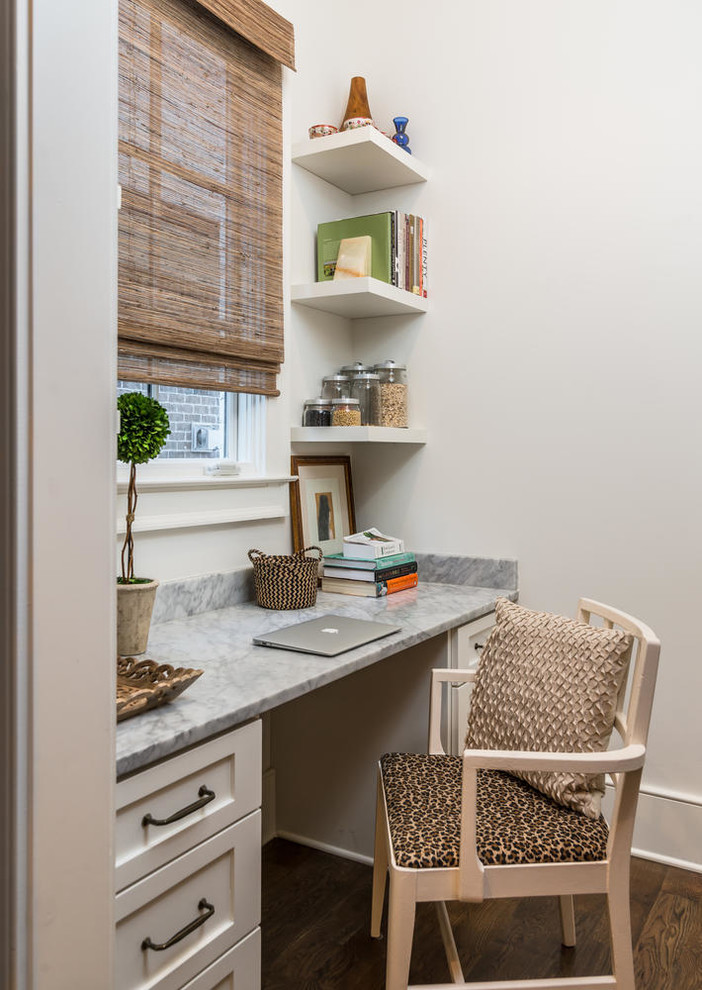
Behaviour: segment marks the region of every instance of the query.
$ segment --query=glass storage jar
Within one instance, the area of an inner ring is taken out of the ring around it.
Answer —
[[[338,398],[331,400],[332,410],[332,426],[340,426],[344,427],[361,425],[361,413],[358,400],[353,398]]]
[[[362,425],[375,426],[380,425],[380,380],[378,374],[363,372],[354,376],[351,383],[351,396],[359,401]]]
[[[322,383],[322,388],[321,393],[322,397],[329,400],[337,398],[345,398],[350,396],[350,377],[339,374],[324,376]]]
[[[390,360],[375,365],[374,370],[379,376],[380,382],[380,421],[382,426],[401,428],[408,428],[408,391],[406,366],[399,365]]]
[[[331,425],[331,401],[320,397],[305,400],[303,408],[302,425],[306,427],[327,427]]]

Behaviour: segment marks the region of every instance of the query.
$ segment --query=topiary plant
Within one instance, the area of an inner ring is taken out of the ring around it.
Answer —
[[[132,525],[134,520],[137,501],[136,476],[136,465],[145,463],[156,457],[163,447],[170,432],[168,416],[163,406],[156,400],[139,392],[131,392],[120,395],[117,403],[120,416],[120,431],[117,444],[118,459],[130,465],[130,471],[127,498],[126,533],[121,555],[122,576],[116,580],[121,584],[141,583],[149,580],[134,578],[134,563]]]

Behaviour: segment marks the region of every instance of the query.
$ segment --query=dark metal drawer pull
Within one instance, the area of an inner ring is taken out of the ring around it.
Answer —
[[[198,791],[199,800],[176,812],[166,819],[156,819],[149,812],[144,816],[141,823],[145,828],[147,825],[164,826],[169,825],[189,815],[214,800],[215,796],[215,792],[202,785]]]
[[[485,644],[481,643],[475,643],[474,645],[474,649],[475,651],[479,651],[483,649]]]
[[[154,943],[150,937],[145,938],[140,946],[142,950],[151,949],[155,951],[162,951],[171,947],[193,932],[202,925],[215,913],[215,907],[204,898],[198,902],[198,910],[201,911],[206,909],[207,913],[200,915],[179,931],[174,934],[170,939],[163,943],[159,944]]]

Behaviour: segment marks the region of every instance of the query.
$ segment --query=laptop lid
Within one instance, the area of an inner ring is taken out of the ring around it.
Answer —
[[[401,627],[373,621],[357,619],[333,614],[285,627],[254,638],[253,644],[331,657],[399,631]]]

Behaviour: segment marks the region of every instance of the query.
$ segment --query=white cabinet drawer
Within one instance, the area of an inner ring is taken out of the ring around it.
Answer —
[[[259,927],[186,985],[182,990],[260,990],[261,980],[261,930]]]
[[[178,990],[260,924],[260,811],[256,811],[116,896],[116,990]],[[162,945],[200,916],[207,918],[201,925],[168,948],[157,950],[142,946],[147,937],[155,944]],[[215,908],[212,914],[203,901]]]
[[[261,805],[261,723],[256,721],[121,781],[116,786],[117,810],[115,832],[116,862],[116,890],[120,890],[168,862]],[[145,823],[146,815],[159,822],[175,818],[170,824]],[[178,814],[199,803],[203,805],[178,818]]]
[[[476,666],[479,659],[481,650],[495,624],[494,612],[489,614],[455,629],[452,634],[451,655],[451,666],[462,668],[468,668]]]
[[[495,623],[494,612],[453,630],[451,644],[451,666],[461,669],[476,669],[484,645]],[[472,688],[472,682],[457,686],[449,686],[448,691],[448,705],[450,730],[448,736],[449,752],[457,756],[463,752]]]

